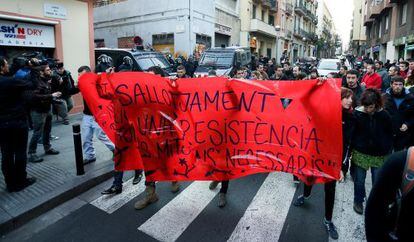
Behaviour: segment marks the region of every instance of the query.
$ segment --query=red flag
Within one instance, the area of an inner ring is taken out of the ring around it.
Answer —
[[[118,73],[109,75],[86,74],[81,77],[80,88],[97,121],[116,145],[116,168],[120,170],[145,169],[148,181],[179,180],[227,180],[261,172],[281,171],[295,174],[307,183],[324,182],[338,178],[342,162],[342,131],[340,93],[340,80],[331,79],[318,86],[316,80],[298,81],[267,81],[229,80],[225,78],[210,78],[180,79],[176,81],[178,87],[173,87],[168,79],[146,73]]]

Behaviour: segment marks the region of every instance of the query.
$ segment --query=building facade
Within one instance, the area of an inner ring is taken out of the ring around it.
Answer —
[[[318,58],[333,58],[335,54],[336,48],[336,43],[337,37],[333,21],[332,16],[324,0],[319,0],[318,17],[317,33],[318,35],[318,49],[317,54]]]
[[[240,0],[240,17],[241,21],[240,42],[240,46],[249,46],[252,52],[257,54],[259,56],[267,56],[272,58],[276,58],[276,42],[277,32],[275,27],[276,25],[276,13],[278,9],[277,1],[263,0]]]
[[[408,59],[414,57],[414,1],[404,0],[366,0],[365,3],[366,10],[364,16],[364,24],[366,28],[367,45],[366,52],[371,58],[384,61],[389,60],[397,60],[400,58]]]
[[[240,0],[215,0],[215,29],[214,46],[218,47],[225,46],[236,46],[240,45]]]
[[[354,0],[354,6],[353,15],[352,28],[350,40],[351,40],[350,45],[350,51],[356,56],[361,56],[365,55],[366,43],[366,29],[364,25],[364,14],[366,10],[365,5],[365,0]]]
[[[29,1],[25,0],[0,0],[0,30],[0,55],[4,56],[12,62],[13,59],[24,54],[38,52],[49,58],[54,58],[64,62],[66,69],[73,73],[74,78],[76,78],[77,68],[82,65],[94,66],[93,7],[92,1],[64,0],[33,0]],[[74,112],[80,111],[82,104],[80,96],[75,97],[75,105]]]
[[[283,54],[289,57],[289,61],[293,59],[293,53],[292,49],[293,43],[294,19],[294,7],[293,0],[278,0],[278,9],[276,21],[278,26],[280,26],[280,31],[278,31],[278,44],[277,46],[279,55],[276,57],[278,61]]]
[[[95,42],[100,46],[115,48],[130,48],[134,46],[132,39],[136,36],[140,36],[144,41],[144,45],[151,46],[160,52],[186,56],[203,51],[205,49],[213,46],[215,35],[215,7],[213,1],[200,1],[190,0],[186,1],[176,0],[167,1],[161,0],[145,1],[147,0],[129,0],[118,2],[111,2],[107,4],[96,4],[94,11]]]
[[[295,61],[300,57],[305,57],[316,56],[316,47],[317,37],[316,33],[318,20],[317,17],[318,2],[315,0],[295,0],[294,10],[295,16],[294,14],[293,47],[293,61]]]

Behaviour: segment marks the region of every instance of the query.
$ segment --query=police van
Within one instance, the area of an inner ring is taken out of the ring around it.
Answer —
[[[151,66],[157,66],[161,67],[164,71],[170,75],[173,75],[173,69],[169,62],[163,54],[155,51],[150,50],[136,49],[126,49],[104,48],[95,48],[95,62],[98,66],[98,58],[103,55],[106,55],[112,58],[113,66],[117,70],[124,63],[125,57],[129,57],[128,59],[132,60],[132,71],[144,71],[148,70]]]
[[[210,70],[215,70],[218,77],[219,76],[230,75],[234,72],[236,68],[250,65],[251,61],[251,53],[249,48],[239,47],[215,47],[217,48],[212,48],[205,51],[200,59],[199,64],[195,72],[195,76],[207,76]]]

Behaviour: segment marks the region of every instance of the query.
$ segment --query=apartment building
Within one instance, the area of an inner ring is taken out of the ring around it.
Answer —
[[[276,14],[278,10],[278,6],[277,1],[271,0],[240,0],[240,17],[241,21],[240,42],[241,46],[249,46],[252,52],[258,55],[267,56],[272,58],[276,58],[276,55],[280,55],[280,53],[276,53],[276,39],[278,35],[276,28]]]
[[[319,0],[318,17],[317,33],[319,38],[318,47],[318,58],[330,58],[335,55],[336,47],[337,36],[332,16],[324,0]]]
[[[356,56],[360,56],[365,55],[366,43],[366,28],[364,25],[365,2],[367,0],[355,0],[353,1],[354,5],[353,16],[352,24],[352,28],[350,40],[351,40],[350,45],[350,51]]]
[[[366,31],[367,43],[366,52],[371,58],[386,61],[387,59],[392,60],[396,60],[400,58],[408,59],[414,57],[414,1],[410,0],[365,0],[365,11],[363,20]]]
[[[317,15],[318,3],[316,0],[294,0],[294,14],[293,45],[292,49],[293,53],[293,61],[296,61],[298,57],[303,57],[316,56],[316,45],[318,38],[316,34],[317,25],[318,21]]]

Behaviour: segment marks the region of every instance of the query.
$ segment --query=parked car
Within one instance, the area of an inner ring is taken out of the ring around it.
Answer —
[[[122,64],[124,56],[129,56],[133,60],[132,71],[145,71],[149,68],[153,66],[157,66],[161,67],[164,71],[170,75],[174,75],[172,66],[163,54],[161,53],[149,50],[129,49],[123,49],[101,48],[97,48],[95,51],[95,61],[97,64],[97,59],[100,55],[105,54],[111,57],[113,61],[114,66],[116,69]]]
[[[334,72],[338,72],[340,68],[341,62],[341,60],[339,59],[321,59],[317,67],[318,73],[321,76],[326,76],[330,73]]]
[[[251,53],[249,48],[237,47],[229,47],[225,48],[221,47],[212,48],[205,51],[200,59],[199,64],[195,72],[195,76],[207,76],[210,70],[215,70],[218,76],[229,75],[238,67],[248,66],[251,61]]]

